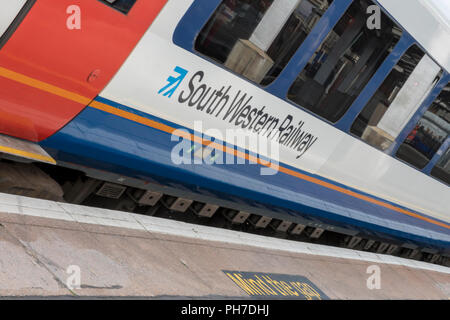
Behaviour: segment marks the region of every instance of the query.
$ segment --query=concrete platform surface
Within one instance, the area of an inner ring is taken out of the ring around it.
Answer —
[[[289,299],[450,299],[450,268],[388,256],[270,238],[248,234],[114,211],[84,207],[16,196],[0,194],[0,296],[97,297],[117,297],[243,299],[267,297]]]

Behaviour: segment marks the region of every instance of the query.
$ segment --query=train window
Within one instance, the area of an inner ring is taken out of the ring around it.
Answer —
[[[397,153],[397,157],[407,162],[420,169],[424,168],[429,162],[445,141],[450,132],[450,83],[441,93],[429,108],[422,118],[418,122],[414,129],[409,134],[406,139],[400,147]]]
[[[318,21],[334,0],[248,0],[224,0],[199,34],[195,44],[196,50],[222,64],[229,69],[245,77],[250,80],[263,85],[268,85],[278,76]]]
[[[416,45],[412,45],[405,53],[361,112],[353,124],[350,131],[364,140],[371,145],[381,150],[385,150],[389,148],[417,110],[425,98],[442,75],[442,71],[438,65]]]
[[[3,2],[0,12],[0,49],[9,39],[23,20],[33,5],[36,0],[18,0],[14,1],[10,1],[6,6]]]
[[[431,175],[440,180],[450,185],[450,148],[448,148],[446,152],[440,159],[436,165],[431,171]]]
[[[353,3],[317,50],[305,68],[297,78],[289,90],[288,96],[290,100],[324,118],[332,122],[338,121],[353,103],[358,96],[392,50],[402,35],[402,31],[383,13],[382,18],[381,29],[370,30],[367,26],[367,7],[373,4],[370,0],[358,0]]]
[[[100,0],[103,2],[114,8],[123,13],[127,14],[133,6],[135,4],[136,0]]]
[[[12,2],[5,6],[2,6],[2,10],[0,16],[0,37],[3,35],[17,16],[24,6],[26,4],[27,0],[19,0],[21,1],[16,1]]]

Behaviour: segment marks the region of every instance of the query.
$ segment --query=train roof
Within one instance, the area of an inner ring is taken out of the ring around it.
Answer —
[[[379,4],[386,9],[399,24],[410,33],[438,63],[450,73],[450,2],[447,0],[378,0]]]

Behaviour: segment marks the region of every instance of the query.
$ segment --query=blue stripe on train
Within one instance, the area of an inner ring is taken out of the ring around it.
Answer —
[[[222,197],[235,196],[250,203],[257,202],[270,206],[279,207],[296,211],[323,221],[332,221],[342,226],[348,226],[385,234],[450,250],[450,238],[448,230],[439,226],[321,186],[280,172],[273,176],[260,176],[260,165],[174,165],[170,156],[172,148],[179,142],[171,141],[168,133],[92,108],[88,107],[63,129],[40,144],[58,160],[75,163],[144,180],[150,180],[155,177],[161,181],[179,181],[192,190],[203,188],[216,193]],[[99,97],[98,101],[177,128],[183,127]],[[290,169],[334,184],[359,193],[363,193],[323,178],[280,164]]]

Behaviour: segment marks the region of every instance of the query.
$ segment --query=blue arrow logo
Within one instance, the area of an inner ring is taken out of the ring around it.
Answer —
[[[168,84],[158,91],[158,95],[164,92],[163,96],[167,96],[170,98],[179,86],[186,76],[188,72],[188,71],[178,66],[173,70],[180,76],[176,77],[170,76],[167,80]]]

